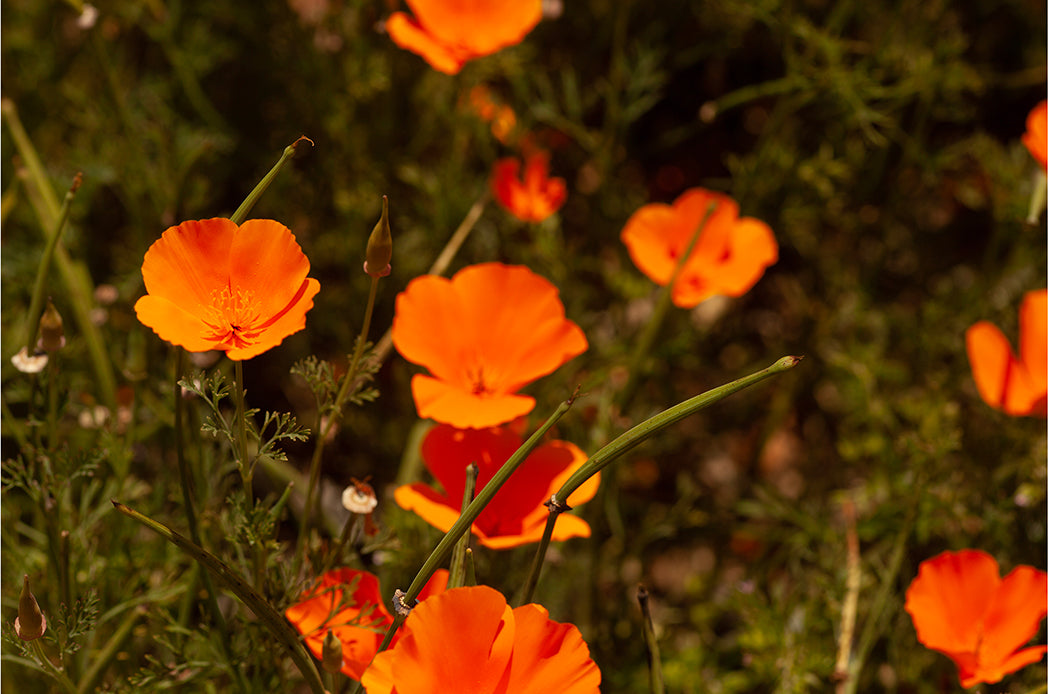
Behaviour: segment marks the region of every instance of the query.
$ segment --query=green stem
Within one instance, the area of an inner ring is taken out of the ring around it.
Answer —
[[[415,577],[408,590],[400,599],[401,605],[406,608],[414,603],[423,588],[438,567],[446,562],[455,544],[471,528],[472,524],[499,490],[533,450],[538,446],[544,436],[564,415],[573,404],[578,395],[578,388],[572,396],[561,404],[558,408],[502,466],[490,481],[486,484],[439,542]],[[380,652],[386,649],[406,617],[407,610],[398,610],[394,623],[390,626],[378,650]]]
[[[47,241],[41,261],[38,267],[31,298],[25,333],[27,337],[26,348],[26,355],[32,355],[35,351],[39,323],[42,313],[47,277],[54,255],[67,221],[72,201],[82,182],[82,174],[78,173],[74,178],[73,183],[65,196],[56,221]]]
[[[182,491],[184,509],[192,541],[199,546],[203,546],[199,531],[193,500],[191,476],[185,455],[183,434],[184,402],[179,381],[184,367],[185,353],[181,348],[176,348],[177,355],[175,368],[173,393],[176,458]],[[205,570],[200,573],[208,598],[208,608],[219,633],[219,642],[227,664],[237,684],[238,691],[248,694],[247,684],[238,668],[230,646],[231,641],[228,626],[217,602],[217,595],[210,574]],[[207,568],[200,563],[202,570]]]
[[[466,574],[466,555],[472,532],[465,532],[456,544],[452,553],[447,589],[465,586]],[[475,462],[471,462],[466,468],[466,477],[461,509],[464,513],[469,504],[473,501],[479,469]]]
[[[664,694],[664,686],[659,647],[655,633],[648,600],[649,596],[645,587],[642,585],[638,587],[637,597],[642,613],[642,632],[647,651],[649,666],[649,689],[652,694]]]
[[[739,391],[775,375],[791,369],[801,361],[802,357],[785,356],[767,368],[694,397],[668,409],[634,427],[621,435],[599,450],[571,476],[551,498],[547,505],[550,509],[544,536],[551,536],[558,514],[568,508],[565,502],[576,489],[603,468],[648,438],[679,421]],[[540,543],[524,593],[522,603],[530,602],[534,585],[537,581],[548,545],[548,538],[545,543]]]
[[[44,669],[62,686],[64,690],[70,694],[77,694],[77,688],[69,678],[66,673],[54,665],[43,649],[42,640],[38,638],[31,641],[30,645]]]
[[[154,531],[198,561],[246,605],[277,640],[288,650],[293,661],[305,679],[313,694],[324,694],[323,683],[310,655],[305,649],[294,630],[263,596],[256,591],[230,567],[217,557],[190,540],[162,524],[112,499],[113,505],[117,510]]]
[[[60,243],[55,252],[55,261],[72,305],[74,318],[87,347],[95,374],[100,399],[112,412],[116,412],[117,404],[115,378],[110,360],[98,328],[91,319],[93,284],[85,266],[72,260]],[[7,99],[0,99],[0,112],[7,124],[16,148],[29,172],[29,180],[37,196],[28,196],[34,203],[34,209],[44,231],[55,228],[60,214],[60,207],[52,187],[34,147],[22,125],[13,102]]]
[[[55,351],[49,355],[49,359],[46,366],[48,373],[48,384],[47,388],[48,410],[47,424],[48,438],[48,447],[56,451],[59,443],[57,427],[58,415],[58,390],[57,383],[59,375],[59,352]]]
[[[92,654],[91,666],[80,680],[77,690],[78,694],[88,694],[96,691],[102,678],[110,664],[116,659],[133,633],[134,628],[145,612],[144,607],[132,611],[128,618],[124,620],[99,652]]]
[[[673,290],[688,260],[691,256],[705,226],[716,209],[717,202],[711,202],[688,242],[683,252],[677,260],[669,282],[662,290],[653,313],[637,343],[628,365],[628,379],[618,398],[619,411],[624,412],[633,396],[644,372],[642,368],[646,359],[650,356],[652,347],[671,305]]]
[[[304,141],[314,146],[313,141],[303,135],[286,147],[278,161],[249,194],[229,219],[239,226],[245,221],[250,211],[286,163],[295,155],[297,147]]]
[[[248,458],[248,445],[243,364],[241,360],[235,360],[234,365],[235,376],[234,399],[236,408],[235,419],[237,446],[235,453],[244,488],[249,516],[254,509],[254,498],[252,486],[252,466]]]

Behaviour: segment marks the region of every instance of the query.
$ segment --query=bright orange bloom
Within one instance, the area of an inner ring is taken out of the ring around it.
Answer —
[[[442,532],[446,532],[460,516],[466,476],[465,468],[473,461],[479,467],[475,492],[480,491],[524,441],[510,426],[486,429],[456,429],[447,425],[439,425],[429,431],[422,444],[422,457],[427,467],[445,491],[444,495],[422,482],[401,486],[395,492],[395,501],[403,508],[413,511]],[[587,459],[586,454],[569,442],[553,440],[536,448],[493,498],[473,524],[471,529],[481,544],[493,549],[503,549],[536,542],[541,539],[548,514],[544,504]],[[555,527],[552,540],[590,536],[590,528],[584,520],[571,514],[561,514]],[[579,487],[566,501],[573,508],[593,498],[599,485],[598,474]]]
[[[567,196],[565,180],[557,177],[549,178],[549,154],[543,150],[526,154],[523,180],[518,177],[521,164],[519,160],[511,157],[498,160],[494,167],[492,186],[496,200],[506,209],[521,220],[529,222],[541,222],[558,210],[563,204]]]
[[[528,383],[551,372],[588,348],[587,340],[577,325],[566,318],[555,286],[525,267],[490,263],[466,267],[449,280],[435,275],[415,278],[397,298],[392,330],[393,345],[406,360],[427,367],[432,375],[414,375],[411,386],[419,416],[463,428],[480,428],[498,425],[530,412],[536,402],[530,397],[515,393]]]
[[[406,0],[415,17],[397,11],[387,19],[386,28],[392,40],[399,46],[423,57],[434,69],[449,74],[457,74],[466,61],[493,53],[505,47],[519,43],[542,17],[541,0]]]
[[[738,204],[726,195],[699,188],[693,188],[686,191],[670,205],[655,202],[641,207],[629,219],[620,234],[635,265],[659,286],[666,286],[670,281],[679,258],[686,251],[690,240],[706,215],[710,203],[717,205],[707,220],[691,253],[672,291],[672,300],[679,307],[691,308],[714,295],[741,296],[760,279],[767,267],[778,261],[778,247],[771,229],[762,221],[748,217],[738,218]]]
[[[316,280],[307,277],[311,265],[289,229],[273,220],[249,220],[239,227],[229,219],[215,218],[201,221],[188,221],[166,230],[145,254],[142,270],[147,294],[137,301],[135,310],[140,321],[151,328],[163,339],[193,352],[221,350],[232,360],[243,360],[256,356],[281,343],[284,338],[305,328],[305,318],[320,287]]]
[[[1027,117],[1026,128],[1022,141],[1032,155],[1047,172],[1048,170],[1048,101],[1042,101],[1033,108]]]
[[[1005,676],[1041,659],[1048,650],[1048,646],[1022,647],[1037,633],[1041,621],[1048,613],[1048,574],[1028,566],[1018,566],[1002,580],[996,560],[987,553],[976,550],[964,550],[957,552],[945,552],[921,564],[918,575],[907,590],[905,608],[912,618],[918,639],[922,644],[951,658],[958,666],[961,685],[967,688],[980,682],[995,683]]]
[[[1016,358],[1007,339],[996,326],[986,321],[977,322],[966,331],[967,352],[978,391],[986,403],[1013,416],[1046,416],[1046,397],[1048,393],[1048,290],[1029,291],[1024,298],[1019,313],[1020,333],[1019,339],[1020,357]]]
[[[500,593],[484,585],[453,589],[420,603],[411,613],[404,624],[411,629],[394,647],[377,655],[371,667],[365,672],[362,682],[368,694],[444,694],[452,691],[456,694],[521,694],[525,692],[557,692],[561,694],[595,694],[599,692],[601,673],[590,656],[588,647],[575,626],[550,620],[546,609],[534,603],[511,609]]]
[[[380,592],[378,579],[371,573],[348,568],[328,571],[312,588],[304,593],[300,602],[288,608],[285,613],[286,618],[305,638],[306,645],[318,659],[322,658],[323,640],[329,629],[340,639],[343,651],[342,673],[358,681],[375,655],[387,629],[393,621]],[[420,595],[420,600],[443,592],[447,584],[448,574],[447,570],[437,570]],[[401,629],[394,638],[394,642],[408,632]]]

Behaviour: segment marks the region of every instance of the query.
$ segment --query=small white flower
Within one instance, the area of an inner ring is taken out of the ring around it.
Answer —
[[[29,356],[24,346],[16,355],[12,356],[11,360],[14,366],[20,371],[24,373],[39,373],[45,368],[48,362],[48,354],[35,355]]]
[[[373,491],[369,485],[362,483],[351,485],[344,490],[342,496],[342,504],[349,512],[360,514],[365,514],[370,513],[377,507],[378,501]]]

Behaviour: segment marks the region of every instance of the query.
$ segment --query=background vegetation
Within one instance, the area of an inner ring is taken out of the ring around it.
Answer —
[[[253,211],[293,229],[323,287],[304,331],[245,365],[249,403],[312,423],[314,400],[290,365],[311,353],[343,369],[361,321],[369,279],[360,270],[366,238],[388,194],[395,243],[393,269],[378,298],[372,340],[389,326],[396,292],[428,267],[472,205],[487,192],[492,163],[507,153],[466,105],[471,87],[486,83],[529,131],[553,133],[553,173],[568,180],[569,198],[557,217],[525,226],[490,201],[451,269],[490,260],[527,265],[559,286],[567,313],[589,337],[590,351],[532,387],[537,424],[580,383],[587,394],[560,424],[558,435],[592,452],[630,425],[679,401],[794,353],[806,356],[801,366],[682,423],[611,469],[596,500],[581,509],[595,535],[554,548],[536,597],[556,619],[579,625],[603,674],[605,692],[645,691],[646,664],[635,597],[638,582],[652,592],[668,687],[677,692],[824,692],[832,689],[846,575],[845,504],[855,504],[863,570],[853,655],[862,663],[853,691],[927,693],[958,690],[953,663],[920,646],[901,602],[919,562],[945,549],[984,548],[1008,571],[1020,562],[1045,569],[1045,422],[1006,417],[978,399],[965,354],[963,331],[978,319],[990,319],[1015,340],[1018,306],[1024,292],[1046,286],[1045,228],[1023,222],[1037,167],[1019,141],[1027,112],[1045,95],[1045,5],[1017,0],[843,0],[573,1],[520,44],[445,76],[391,43],[380,24],[397,3],[320,0],[257,3],[101,2],[95,26],[81,28],[73,4],[4,0],[3,10],[3,369],[3,614],[6,654],[18,654],[10,633],[23,574],[29,573],[56,640],[74,674],[85,677],[105,646],[117,648],[96,681],[103,691],[229,691],[218,642],[198,620],[196,564],[112,509],[114,497],[178,528],[185,524],[172,449],[174,351],[134,318],[143,253],[168,225],[230,214],[291,141],[303,133],[317,144],[297,154]],[[745,214],[768,222],[780,242],[780,260],[746,297],[671,311],[629,409],[608,409],[635,341],[653,308],[657,288],[632,265],[617,235],[634,209],[698,185],[729,192]],[[15,111],[37,150],[54,193],[85,174],[48,290],[66,321],[67,346],[58,356],[59,444],[37,447],[47,383],[15,372],[9,359],[18,349],[49,210],[8,127]],[[323,463],[331,491],[367,475],[380,494],[420,473],[410,442],[419,429],[407,381],[415,369],[394,354],[376,375],[379,399],[348,411]],[[384,498],[379,508],[380,546],[363,548],[362,565],[380,574],[386,593],[407,584],[440,535]],[[206,543],[222,556],[237,557],[237,514],[227,501],[235,477],[227,450],[203,434],[191,447]],[[240,608],[232,645],[255,687],[281,687],[267,634]],[[532,549],[477,551],[478,578],[510,594],[520,586]],[[2,670],[5,691],[40,691],[41,674],[11,661]],[[271,598],[284,608],[308,577],[284,575],[276,556]],[[1042,663],[982,692],[1027,691],[1046,678]],[[103,366],[94,366],[82,321],[89,318],[102,336]],[[284,446],[292,466],[305,471],[313,443]],[[294,541],[295,513],[279,529],[281,541]],[[283,481],[258,479],[259,494],[279,492]]]

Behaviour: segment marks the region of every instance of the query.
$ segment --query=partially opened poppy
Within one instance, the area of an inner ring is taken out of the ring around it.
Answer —
[[[590,656],[588,647],[575,626],[550,620],[546,609],[532,603],[512,610],[499,592],[484,585],[453,589],[425,601],[414,608],[404,624],[411,630],[391,648],[377,655],[372,665],[364,674],[362,682],[368,694],[517,694],[536,692],[557,692],[561,694],[597,694],[602,675]]]
[[[397,298],[392,330],[392,343],[405,359],[428,368],[432,376],[418,374],[412,378],[411,387],[419,416],[463,428],[482,428],[504,423],[529,412],[536,404],[533,398],[516,393],[528,383],[550,372],[587,349],[587,340],[577,325],[566,318],[555,286],[525,267],[488,263],[467,267],[448,279],[433,275],[415,278]]]
[[[1040,660],[1048,650],[1048,646],[1022,647],[1035,635],[1048,612],[1048,574],[1028,566],[1018,566],[1002,580],[996,560],[987,553],[975,549],[955,552],[945,552],[920,564],[918,575],[907,590],[905,609],[911,615],[919,642],[951,658],[957,665],[962,687],[971,687],[980,682],[995,683],[1008,674]]]
[[[1041,167],[1048,171],[1048,101],[1043,100],[1030,111],[1026,123],[1026,130],[1022,138],[1023,143],[1034,158],[1040,163]]]
[[[166,230],[146,252],[142,268],[147,295],[139,299],[134,308],[140,321],[154,330],[163,339],[193,352],[221,350],[232,360],[247,360],[281,343],[285,337],[304,329],[306,316],[321,285],[307,275],[311,266],[288,228],[273,220],[250,220],[239,226],[225,218],[186,222]]]
[[[478,430],[439,425],[428,431],[422,445],[422,457],[426,466],[443,488],[443,494],[425,484],[417,483],[401,486],[395,492],[394,498],[401,507],[414,512],[442,532],[449,530],[461,513],[467,467],[472,462],[478,466],[477,493],[484,488],[503,464],[522,445],[522,436],[510,426]],[[587,459],[586,454],[569,442],[554,440],[537,447],[502,487],[472,525],[472,531],[482,545],[495,549],[503,549],[540,541],[548,514],[544,504]],[[559,517],[552,536],[554,540],[590,536],[590,529],[585,520],[566,512]],[[599,475],[595,475],[578,488],[566,501],[573,508],[593,498],[599,485]]]
[[[342,646],[342,673],[358,681],[375,655],[387,629],[393,621],[382,598],[377,577],[368,572],[347,568],[328,571],[312,588],[304,593],[299,602],[286,610],[285,617],[304,637],[306,645],[318,659],[322,658],[324,638],[329,630],[337,636]],[[447,570],[437,570],[420,595],[420,601],[443,592],[447,585],[448,575]],[[395,636],[395,640],[407,633],[403,628]]]
[[[1046,416],[1048,397],[1048,290],[1029,291],[1024,297],[1019,314],[1019,358],[1014,354],[1008,340],[996,326],[986,321],[977,322],[966,331],[967,352],[978,391],[986,404],[1015,416]]]
[[[653,203],[641,207],[628,220],[621,233],[621,237],[637,267],[658,285],[665,286],[670,282],[679,259],[686,251],[690,240],[706,216],[710,205],[715,203],[715,208],[703,226],[697,241],[672,290],[672,300],[677,306],[690,308],[715,295],[740,296],[750,289],[760,278],[767,267],[778,261],[778,246],[771,229],[762,221],[746,217],[738,218],[738,205],[729,196],[694,187],[679,196],[672,205]]]
[[[541,222],[550,216],[562,206],[567,196],[565,181],[561,178],[548,176],[549,170],[549,153],[542,151],[536,151],[526,154],[523,178],[519,177],[521,162],[515,158],[503,158],[495,163],[492,184],[493,192],[497,201],[506,209],[521,220],[529,222]]]
[[[468,60],[491,54],[503,48],[520,42],[542,17],[541,0],[410,0],[406,1],[415,17],[395,11],[386,22],[386,30],[397,45],[421,56],[436,70],[449,74],[456,74]]]

